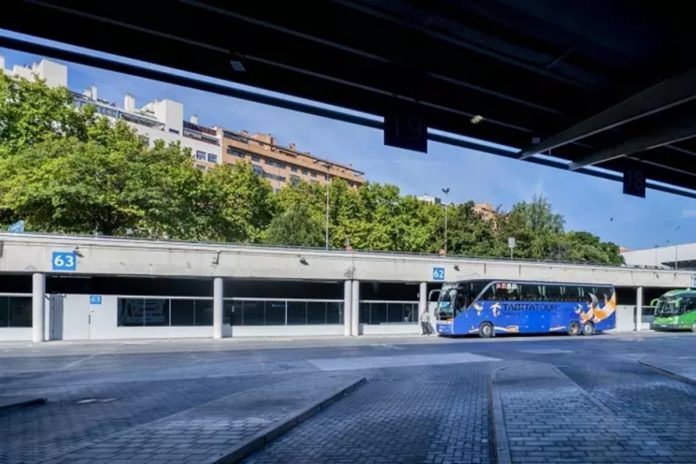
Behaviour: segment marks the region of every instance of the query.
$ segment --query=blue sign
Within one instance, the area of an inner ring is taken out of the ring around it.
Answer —
[[[441,281],[445,280],[445,269],[442,267],[433,267],[433,269],[432,276],[433,280],[437,280]]]
[[[101,305],[102,303],[102,296],[100,295],[90,295],[90,305]]]
[[[51,266],[52,271],[76,271],[77,263],[77,257],[73,251],[55,251],[52,253]]]
[[[15,223],[10,225],[8,228],[8,232],[13,233],[20,233],[24,232],[25,221],[21,220]]]

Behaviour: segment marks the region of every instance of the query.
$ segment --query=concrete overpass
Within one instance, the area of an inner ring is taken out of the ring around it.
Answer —
[[[615,284],[621,298],[641,309],[643,287],[657,291],[692,285],[693,272],[660,269],[453,257],[444,258],[434,255],[333,251],[179,242],[71,236],[0,233],[0,294],[32,304],[31,327],[11,327],[9,306],[6,326],[0,322],[0,339],[111,338],[140,338],[145,337],[343,334],[416,332],[417,315],[427,306],[427,292],[444,281],[484,278]],[[391,288],[384,298],[375,288]],[[172,310],[189,304],[192,309]],[[263,310],[262,320],[253,315]],[[314,296],[308,299],[303,292]]]

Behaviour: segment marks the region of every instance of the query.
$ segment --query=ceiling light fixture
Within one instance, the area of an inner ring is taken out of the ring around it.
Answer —
[[[470,121],[473,124],[477,124],[483,121],[484,117],[480,115],[476,115],[472,117]]]
[[[243,62],[243,56],[239,53],[235,53],[234,52],[233,57],[230,61],[230,64],[232,68],[235,72],[244,72],[247,70],[246,69]]]

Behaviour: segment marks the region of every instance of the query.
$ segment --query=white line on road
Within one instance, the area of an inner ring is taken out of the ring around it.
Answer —
[[[371,356],[363,357],[311,359],[308,361],[317,368],[324,371],[354,370],[378,368],[452,364],[467,363],[492,362],[500,361],[501,359],[469,353],[446,353],[444,354],[424,354],[393,356]]]

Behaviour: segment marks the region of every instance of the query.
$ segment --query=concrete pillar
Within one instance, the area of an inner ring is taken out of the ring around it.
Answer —
[[[360,310],[359,306],[360,300],[360,283],[357,279],[352,281],[351,310],[351,335],[356,336],[360,335],[359,330],[359,320]]]
[[[44,341],[44,329],[45,307],[45,275],[41,273],[34,273],[32,277],[32,341],[36,343]]]
[[[418,314],[418,318],[417,322],[420,323],[420,318],[423,313],[427,310],[427,282],[421,282],[419,286],[419,299]]]
[[[352,283],[349,279],[344,282],[344,336],[350,336],[352,331],[352,291]]]
[[[213,293],[213,336],[216,340],[222,338],[223,312],[224,301],[223,298],[223,279],[219,277],[215,277],[213,284],[214,289]]]
[[[636,323],[635,328],[636,331],[642,331],[642,319],[643,297],[643,290],[642,286],[637,288],[636,298],[635,319]]]

